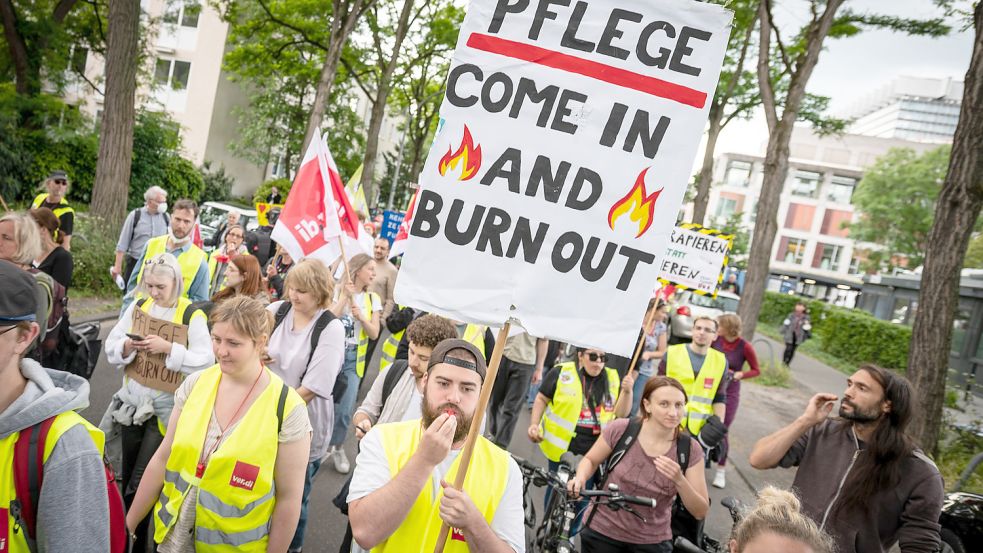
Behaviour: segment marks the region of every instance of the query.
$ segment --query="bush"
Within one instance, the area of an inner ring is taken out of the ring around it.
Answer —
[[[788,388],[791,382],[791,370],[781,362],[773,363],[772,360],[768,360],[760,362],[760,375],[749,381],[766,386]]]
[[[265,182],[258,187],[253,197],[253,203],[265,203],[268,196],[273,186],[277,186],[279,194],[280,194],[284,202],[289,193],[292,183],[289,178],[281,178]]]
[[[73,291],[95,295],[116,295],[120,293],[112,281],[108,269],[113,265],[115,258],[116,236],[104,232],[105,226],[98,217],[85,213],[76,212],[75,225],[72,240],[72,251],[74,266],[72,281]]]
[[[224,167],[219,167],[213,170],[210,162],[206,160],[199,169],[204,182],[204,186],[201,197],[201,201],[227,201],[233,198],[231,192],[234,183],[234,179],[225,173]]]
[[[911,328],[877,319],[865,311],[834,306],[824,302],[812,300],[806,301],[813,327],[812,332],[824,352],[850,364],[874,363],[880,366],[903,371],[907,365]],[[759,321],[769,324],[780,326],[787,314],[793,310],[795,303],[803,299],[792,295],[768,292],[765,296]]]

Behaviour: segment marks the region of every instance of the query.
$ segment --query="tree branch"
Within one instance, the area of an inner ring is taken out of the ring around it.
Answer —
[[[757,68],[757,74],[762,104],[770,133],[774,132],[777,127],[778,121],[774,90],[771,80],[770,66],[769,62],[770,54],[770,39],[772,24],[770,12],[767,7],[769,0],[762,0],[759,9],[760,29],[759,52]]]
[[[762,0],[769,20],[769,25],[774,31],[776,43],[781,54],[781,58],[785,67],[789,74],[794,72],[792,65],[788,57],[782,41],[778,27],[774,23],[774,19],[771,12],[771,0]]]
[[[306,31],[295,25],[281,19],[274,15],[268,6],[265,0],[256,0],[271,21],[279,25],[289,29],[299,34],[303,38],[305,42],[315,47],[325,51],[329,50],[327,46],[309,37]]]
[[[52,18],[56,24],[61,24],[67,15],[78,1],[76,0],[60,0],[52,12]]]
[[[374,94],[370,91],[362,80],[361,76],[349,62],[348,62],[343,55],[339,60],[349,73],[355,80],[356,83],[359,87],[366,95],[370,103],[375,104],[375,99]]]
[[[732,75],[726,91],[721,97],[720,104],[722,106],[726,105],[729,101],[740,79],[743,72],[743,68],[757,19],[757,14],[749,24],[745,34],[737,65],[735,70]]]

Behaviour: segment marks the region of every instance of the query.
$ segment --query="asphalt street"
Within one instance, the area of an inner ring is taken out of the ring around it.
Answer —
[[[756,439],[778,428],[798,415],[809,394],[801,390],[783,390],[760,387],[750,383],[745,383],[740,415],[731,433],[731,466],[728,471],[728,485],[725,491],[710,487],[712,505],[707,524],[707,533],[715,537],[727,536],[732,526],[726,510],[719,504],[724,496],[734,496],[746,502],[753,501],[753,489],[769,483],[788,487],[793,472],[781,470],[762,473],[750,468],[746,462],[747,454]],[[322,466],[313,485],[304,550],[313,553],[337,553],[348,520],[332,505],[332,500],[348,476],[338,473],[328,458]],[[90,406],[81,414],[97,425],[113,394],[121,384],[121,372],[107,364],[104,353],[91,379]],[[509,449],[511,453],[545,467],[547,462],[538,447],[530,442],[524,433],[529,421],[529,411],[523,406]],[[377,365],[381,347],[377,347],[374,358],[361,391],[359,402],[377,373]],[[350,434],[345,445],[349,458],[354,463],[357,445],[354,435]],[[533,490],[532,495],[539,515],[542,511],[542,490]],[[108,320],[101,323],[104,338],[116,321]],[[713,468],[707,474],[708,483],[712,480]]]

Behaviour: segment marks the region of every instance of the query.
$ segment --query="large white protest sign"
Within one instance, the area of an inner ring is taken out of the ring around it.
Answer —
[[[727,43],[731,13],[718,5],[682,0],[473,0],[469,6],[449,74],[439,129],[420,179],[421,188],[395,293],[396,301],[465,321],[499,326],[511,317],[532,334],[628,355],[632,350],[686,188]]]
[[[674,284],[679,288],[695,290],[699,293],[716,296],[718,286],[722,279],[723,273],[733,241],[733,236],[695,224],[687,223],[675,227],[672,231],[667,251],[661,265],[660,282]]]

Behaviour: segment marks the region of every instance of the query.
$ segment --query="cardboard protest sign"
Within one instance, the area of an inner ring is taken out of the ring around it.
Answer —
[[[686,223],[675,227],[672,232],[668,249],[661,265],[660,282],[674,285],[680,289],[691,289],[696,293],[716,297],[718,286],[722,281],[730,250],[733,243],[733,235],[727,234],[692,223]]]
[[[183,381],[184,375],[180,372],[167,369],[165,365],[166,355],[158,353],[141,352],[137,352],[135,359],[125,368],[125,374],[145,386],[157,390],[174,393]],[[140,309],[133,309],[133,323],[130,332],[142,336],[156,335],[170,342],[187,346],[187,326],[152,317]]]
[[[406,253],[395,290],[397,302],[471,322],[499,326],[512,317],[530,333],[630,356],[683,197],[724,56],[732,14],[720,6],[686,0],[579,0],[566,3],[519,0],[471,0],[449,73],[439,129],[423,171]]]

